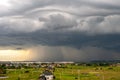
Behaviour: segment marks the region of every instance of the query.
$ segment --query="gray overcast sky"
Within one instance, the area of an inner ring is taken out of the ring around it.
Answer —
[[[101,60],[107,60],[120,59],[120,0],[1,0],[0,3],[0,50],[1,48],[0,55],[1,53],[0,58],[5,57],[7,58],[5,59],[0,59],[3,60],[10,60],[12,59],[7,56],[2,54],[6,54],[2,51],[8,50],[19,51],[25,50],[29,51],[29,57],[25,59],[21,59],[23,60],[52,61],[80,61]],[[13,56],[14,56],[11,51],[11,54],[8,54]]]

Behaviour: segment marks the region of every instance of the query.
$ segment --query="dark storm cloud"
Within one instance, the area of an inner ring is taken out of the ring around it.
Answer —
[[[46,32],[38,32],[40,31],[33,33],[26,34],[28,33],[18,34],[10,35],[6,37],[2,36],[4,37],[1,36],[0,41],[0,45],[3,46],[17,46],[17,48],[20,46],[21,47],[25,48],[31,46],[42,45],[46,46],[44,45],[53,46],[67,46],[77,48],[79,49],[85,46],[87,47],[88,46],[96,47],[101,48],[108,49],[106,50],[120,51],[120,45],[119,43],[120,39],[120,35],[118,34],[119,35],[114,34],[100,35],[92,36],[86,35],[82,33],[74,33],[76,32],[72,33],[66,33],[62,32],[64,33],[49,32],[45,33]],[[20,45],[18,46],[16,45]]]
[[[0,3],[0,45],[2,50],[4,46],[5,49],[13,49],[18,50],[30,48],[32,47],[34,50],[35,54],[39,53],[39,49],[44,50],[43,51],[42,55],[46,55],[49,54],[48,56],[44,56],[46,60],[55,60],[61,61],[62,60],[68,60],[72,59],[76,61],[80,59],[81,57],[81,60],[85,60],[91,55],[90,59],[95,57],[95,59],[105,58],[110,59],[115,59],[115,55],[113,56],[112,56],[115,52],[119,59],[119,55],[120,47],[119,40],[120,42],[120,4],[119,6],[120,1],[118,0],[65,0],[23,0],[25,1],[19,0],[9,0],[8,5],[6,5],[2,6]],[[75,57],[73,58],[68,56],[67,53],[71,53]],[[38,47],[34,49],[33,47],[38,46],[40,45],[44,47]],[[82,55],[87,58],[83,59],[82,59],[83,58],[79,55]],[[65,47],[65,51],[61,47],[61,46]],[[54,56],[54,59],[50,56],[50,55]],[[65,58],[61,58],[65,56],[67,56]],[[59,58],[57,60],[56,57]],[[84,52],[87,51],[88,49],[88,52]],[[71,52],[73,51],[73,54]],[[106,55],[103,54],[106,53]],[[57,57],[58,56],[59,53],[59,57]],[[54,47],[56,46],[57,48]],[[58,50],[56,51],[53,50]],[[109,55],[107,54],[110,53]]]

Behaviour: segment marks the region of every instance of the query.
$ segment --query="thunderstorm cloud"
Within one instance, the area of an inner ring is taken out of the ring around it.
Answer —
[[[5,49],[22,50],[30,50],[32,55],[34,55],[32,59],[32,60],[43,61],[79,61],[100,60],[111,60],[120,59],[120,1],[118,0],[4,0],[6,1],[4,4],[0,3],[0,48],[1,50]]]

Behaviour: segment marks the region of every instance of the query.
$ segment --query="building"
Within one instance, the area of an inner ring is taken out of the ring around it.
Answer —
[[[50,70],[46,70],[40,75],[39,80],[54,80],[55,77],[52,72],[48,71]]]

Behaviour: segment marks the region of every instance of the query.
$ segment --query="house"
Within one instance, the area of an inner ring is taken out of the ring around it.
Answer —
[[[55,77],[51,71],[47,70],[46,70],[40,75],[39,80],[54,80]]]

